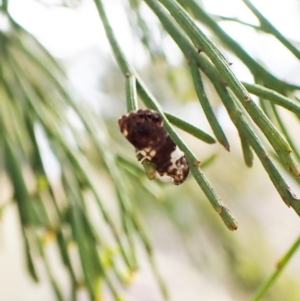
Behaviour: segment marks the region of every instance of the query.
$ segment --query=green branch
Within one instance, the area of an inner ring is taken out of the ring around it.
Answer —
[[[298,200],[292,193],[267,153],[267,152],[258,138],[248,123],[243,115],[245,112],[242,106],[247,102],[239,102],[241,109],[234,103],[225,86],[222,84],[218,70],[212,65],[210,61],[203,56],[200,56],[189,41],[176,26],[173,21],[154,0],[145,0],[146,2],[156,14],[166,30],[171,36],[189,60],[195,58],[200,69],[206,74],[213,84],[229,114],[233,122],[236,126],[242,141],[242,145],[245,161],[248,167],[252,165],[253,157],[251,146],[256,153],[278,192],[283,200],[288,206],[292,206],[299,216],[300,214],[300,208],[298,204]],[[269,130],[268,134],[273,135],[273,131]]]
[[[205,132],[192,125],[181,119],[169,113],[164,112],[165,115],[171,124],[175,125],[177,128],[181,129],[186,132],[195,137],[209,144],[212,144],[216,142],[214,138]]]
[[[268,71],[262,66],[253,58],[249,55],[241,45],[228,34],[224,30],[195,0],[178,0],[181,5],[189,9],[192,13],[199,21],[207,26],[221,41],[231,51],[244,63],[254,76],[257,79],[261,79],[268,87],[280,92],[284,94],[288,90],[293,90],[300,89],[300,86],[291,84],[279,79],[272,74]]]
[[[285,38],[285,36],[280,33],[256,8],[249,0],[242,0],[245,4],[252,12],[258,19],[260,23],[262,28],[267,32],[271,34],[277,38],[291,53],[293,53],[296,58],[300,59],[300,51],[289,41]]]
[[[257,290],[255,295],[252,300],[253,301],[257,301],[261,300],[263,296],[267,293],[270,288],[274,283],[282,272],[300,246],[300,235],[286,253],[279,261],[277,264],[276,269],[272,275],[264,282],[261,285]]]
[[[151,94],[141,80],[137,74],[134,74],[136,78],[137,90],[140,97],[142,99],[146,106],[157,111],[163,116],[164,126],[171,137],[178,146],[186,155],[190,165],[191,172],[197,182],[207,197],[213,207],[219,214],[228,228],[231,230],[237,229],[237,223],[227,208],[223,204],[199,168],[199,161],[174,130],[157,101]],[[103,20],[103,24],[109,41],[111,45],[119,65],[120,69],[124,71],[124,65],[126,69],[125,75],[132,70],[116,40],[106,17],[101,0],[95,0],[96,5],[101,19]]]
[[[300,106],[299,102],[296,102],[289,98],[273,90],[257,84],[252,84],[244,82],[243,83],[244,85],[249,92],[250,93],[267,100],[275,104],[283,107],[290,111],[295,113],[299,118],[300,116]]]
[[[249,93],[247,91],[241,83],[236,77],[232,71],[229,64],[227,60],[223,54],[216,46],[200,29],[195,22],[179,4],[174,0],[159,0],[169,11],[176,21],[186,33],[190,38],[197,49],[204,52],[211,60],[219,71],[222,76],[225,80],[227,84],[241,101],[249,101],[250,99]]]

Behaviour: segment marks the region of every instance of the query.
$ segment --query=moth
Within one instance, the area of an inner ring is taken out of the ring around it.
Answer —
[[[146,158],[151,162],[160,176],[166,175],[172,178],[174,184],[179,185],[185,181],[189,173],[189,167],[187,159],[183,152],[177,146],[163,127],[163,120],[161,115],[156,111],[145,109],[146,110],[141,109],[131,112],[126,115],[121,116],[118,121],[120,130],[124,137],[136,148],[138,158],[142,163]]]

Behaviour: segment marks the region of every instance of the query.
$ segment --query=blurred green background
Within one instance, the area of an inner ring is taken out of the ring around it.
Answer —
[[[0,27],[0,67],[1,73],[0,100],[1,153],[0,196],[0,295],[3,300],[126,300],[161,301],[169,294],[170,300],[254,300],[257,290],[274,272],[280,259],[292,246],[299,236],[299,215],[285,205],[256,156],[250,169],[245,165],[239,135],[209,79],[203,74],[204,88],[214,113],[230,144],[230,153],[220,143],[208,144],[176,128],[180,137],[202,163],[201,167],[217,194],[231,211],[240,227],[234,232],[228,230],[191,175],[183,185],[175,186],[167,179],[148,180],[142,166],[136,161],[133,147],[123,138],[118,128],[117,119],[126,112],[125,78],[115,62],[94,2],[86,0],[51,1],[5,0],[1,2]],[[108,19],[125,56],[164,109],[209,134],[214,135],[199,103],[187,60],[144,1],[103,1]],[[292,99],[297,106],[299,101],[299,58],[262,25],[245,4],[249,1],[204,1],[194,1],[257,62],[274,77],[286,83],[288,88],[280,93]],[[299,35],[300,5],[296,0],[272,2],[252,1],[263,15],[299,50]],[[298,280],[300,272],[299,252],[294,252],[286,267],[261,300],[300,300],[300,291]],[[299,115],[284,109],[273,110],[272,105],[254,96],[255,101],[290,143],[295,154],[295,161],[299,164]],[[201,21],[196,23],[225,53],[237,78],[245,82],[262,84],[275,91],[276,87],[262,80],[209,26]],[[292,176],[279,161],[265,138],[247,116],[247,120],[268,150],[278,170],[294,193],[300,195],[299,180]],[[191,6],[185,9],[196,19]]]

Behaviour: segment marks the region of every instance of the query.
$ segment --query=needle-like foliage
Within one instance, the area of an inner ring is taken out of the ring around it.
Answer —
[[[36,267],[36,254],[43,259],[52,285],[58,300],[65,300],[62,288],[55,278],[47,252],[47,245],[55,244],[59,250],[60,258],[68,274],[73,300],[77,300],[77,293],[83,289],[89,296],[90,300],[100,300],[104,283],[116,300],[124,300],[118,291],[119,283],[126,285],[139,266],[136,249],[137,241],[143,246],[165,299],[168,294],[154,261],[152,247],[134,203],[135,192],[139,189],[154,198],[158,197],[154,190],[162,190],[160,182],[149,182],[155,178],[155,169],[148,160],[143,161],[144,171],[127,156],[117,151],[104,121],[98,117],[72,92],[66,74],[57,62],[32,34],[28,32],[10,16],[7,1],[3,1],[1,10],[9,25],[9,30],[0,31],[0,134],[1,155],[4,163],[1,167],[9,179],[13,190],[11,197],[17,208],[21,224],[28,271],[35,281],[40,280]],[[300,120],[300,103],[297,97],[300,87],[275,76],[246,51],[240,44],[228,35],[218,22],[228,20],[251,26],[243,21],[211,15],[195,0],[160,0],[128,1],[127,11],[137,16],[136,23],[130,22],[136,31],[137,27],[142,31],[141,41],[153,57],[164,52],[151,42],[151,31],[142,17],[141,6],[146,5],[157,18],[163,32],[175,42],[186,59],[186,67],[190,73],[190,80],[214,137],[179,117],[166,112],[160,100],[155,98],[148,85],[125,55],[106,14],[105,0],[94,0],[95,8],[98,12],[113,53],[124,79],[124,98],[128,112],[137,110],[141,104],[162,114],[165,129],[187,157],[192,176],[228,229],[236,230],[239,225],[203,172],[204,165],[178,133],[177,128],[208,144],[219,143],[226,152],[230,150],[229,140],[215,111],[211,100],[205,90],[204,80],[210,82],[238,132],[245,163],[250,168],[253,164],[253,158],[257,156],[282,200],[300,216],[300,202],[287,183],[287,173],[299,184],[300,170],[300,154],[286,119],[282,118],[282,107]],[[258,19],[259,25],[255,29],[273,36],[299,60],[300,50],[279,32],[249,1],[242,0]],[[99,171],[112,188],[117,214],[111,211],[94,179],[96,171],[87,155],[87,145],[97,153]],[[233,71],[221,47],[225,48],[241,61],[253,76],[253,82],[242,82]],[[280,267],[258,290],[253,300],[259,300],[271,286],[300,244],[298,239],[280,262]],[[97,219],[102,219],[100,229],[90,206],[91,199],[97,210]],[[49,164],[50,156],[56,165],[56,175],[53,180]],[[69,117],[71,111],[82,125],[75,124]],[[215,39],[210,38],[202,29],[203,24]],[[129,178],[136,182],[136,187],[130,186]],[[80,268],[74,262],[74,252]],[[253,96],[259,97],[259,102],[254,101]],[[70,5],[66,0],[62,5]]]

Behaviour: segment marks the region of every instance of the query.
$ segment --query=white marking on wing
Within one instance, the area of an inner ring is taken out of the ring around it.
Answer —
[[[128,132],[127,129],[123,129],[122,133],[126,138],[128,136]]]
[[[156,154],[156,151],[154,150],[152,150],[149,155],[151,155],[149,156],[153,158]]]
[[[184,157],[184,154],[178,147],[177,145],[175,149],[171,154],[171,156],[170,160],[173,166],[174,165],[176,168],[176,161],[182,157],[183,155]]]

